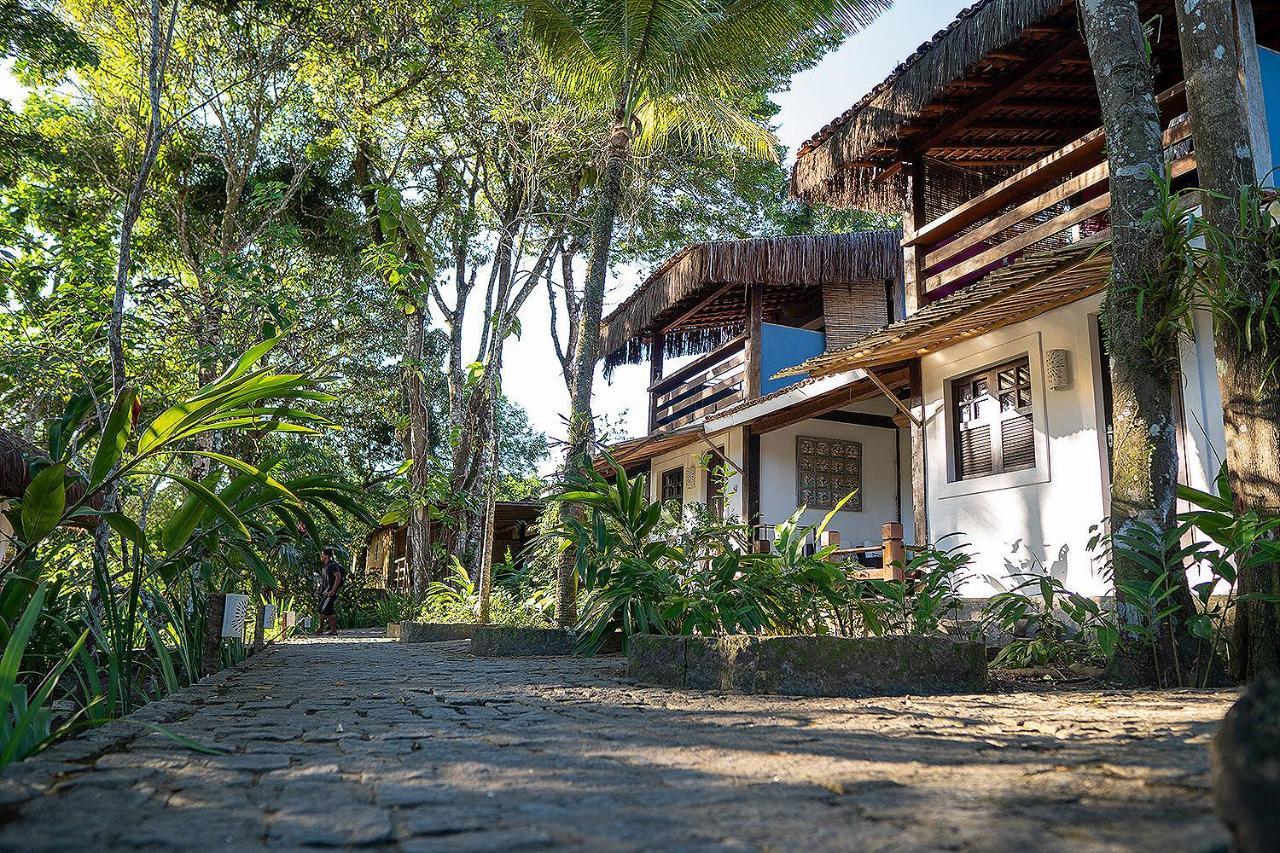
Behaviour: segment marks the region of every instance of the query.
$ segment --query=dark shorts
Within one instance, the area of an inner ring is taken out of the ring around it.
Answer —
[[[334,615],[334,607],[336,600],[336,595],[322,597],[321,601],[320,612],[321,615],[330,616]]]

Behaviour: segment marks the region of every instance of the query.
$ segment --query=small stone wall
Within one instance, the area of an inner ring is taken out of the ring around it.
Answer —
[[[466,623],[437,623],[403,622],[399,624],[398,639],[399,643],[424,643],[463,640],[470,639],[473,631],[477,626]]]
[[[629,675],[640,682],[698,689],[804,696],[855,697],[983,692],[988,688],[986,649],[981,643],[958,642],[945,637],[900,636],[876,638],[854,638],[811,636],[758,637],[754,636],[713,637],[640,635],[629,641]]]
[[[400,622],[389,622],[386,627],[385,636],[392,640],[398,640],[400,636]]]
[[[483,657],[564,656],[575,654],[579,637],[574,631],[557,628],[526,628],[502,626],[475,626],[471,639],[471,654]],[[606,638],[600,650],[601,654],[615,654],[621,651],[621,635],[614,635]]]

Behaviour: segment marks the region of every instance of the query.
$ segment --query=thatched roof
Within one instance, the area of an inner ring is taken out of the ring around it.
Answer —
[[[37,446],[13,432],[0,428],[0,501],[22,497],[32,478],[32,463],[49,463],[49,457]],[[67,496],[68,503],[76,502],[83,496],[85,485],[82,475],[75,474],[73,480],[68,483]],[[95,519],[75,519],[76,522],[89,527],[96,523]],[[94,508],[101,508],[101,501],[96,498],[90,502]]]
[[[922,46],[861,100],[801,146],[792,175],[792,194],[807,200],[890,213],[905,210],[908,169],[902,167],[919,159],[924,170],[925,209],[931,219],[1020,168],[1084,135],[1102,124],[1088,52],[1079,32],[1075,0],[980,0]],[[1164,91],[1183,79],[1175,26],[1165,25],[1152,45],[1158,91]],[[1172,0],[1138,0],[1142,19],[1174,20]],[[1271,36],[1271,21],[1259,21],[1259,39]]]
[[[899,279],[902,267],[901,234],[897,229],[836,235],[775,237],[710,242],[688,246],[661,264],[603,323],[601,352],[607,371],[622,363],[636,363],[648,358],[651,334],[664,331],[664,352],[668,357],[706,352],[742,333],[746,318],[743,308],[745,286],[760,283],[766,287],[766,299],[783,299],[826,284]],[[727,284],[744,286],[673,328],[667,326]]]

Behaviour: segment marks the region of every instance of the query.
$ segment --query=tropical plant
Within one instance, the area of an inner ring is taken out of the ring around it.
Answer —
[[[1015,667],[1063,665],[1078,663],[1105,663],[1114,652],[1119,632],[1114,621],[1096,601],[1068,590],[1059,579],[1046,575],[1028,577],[1011,590],[999,593],[988,600],[983,608],[983,625],[1013,636],[992,661],[993,666]]]
[[[87,417],[92,401],[75,397],[48,431],[48,457],[32,461],[35,473],[21,498],[7,513],[16,536],[16,553],[0,588],[0,612],[16,685],[0,688],[11,712],[7,736],[15,754],[32,750],[75,725],[99,724],[196,680],[203,669],[201,655],[206,593],[213,589],[274,588],[275,580],[267,561],[283,540],[314,534],[320,521],[336,523],[340,512],[371,521],[357,499],[358,489],[326,474],[287,476],[278,458],[256,465],[212,449],[209,439],[244,430],[260,437],[275,433],[314,434],[333,423],[302,406],[332,400],[309,375],[280,373],[259,364],[281,341],[273,338],[251,349],[217,380],[139,428],[137,395],[125,388],[103,422]],[[83,559],[69,528],[103,525],[88,560]],[[55,727],[42,705],[53,695],[80,708]],[[198,479],[174,471],[189,471],[192,458],[212,463],[210,473]],[[231,644],[221,652],[231,660],[242,658],[248,648]],[[72,461],[82,454],[89,460],[83,476],[73,473]],[[36,667],[49,675],[37,681],[17,673]]]
[[[896,564],[904,576],[900,580],[872,578],[856,581],[851,600],[852,608],[859,618],[863,630],[875,636],[894,635],[925,635],[937,633],[948,615],[954,615],[958,604],[958,588],[969,577],[965,573],[971,558],[962,543],[945,550],[933,545],[919,550],[914,557],[902,564]]]
[[[75,661],[83,648],[89,632],[83,631],[61,657],[50,671],[39,678],[31,693],[21,679],[21,667],[32,633],[43,614],[43,607],[48,588],[40,583],[23,611],[21,617],[8,633],[3,655],[0,659],[0,768],[36,752],[48,744],[60,733],[69,730],[72,721],[63,722],[55,731],[52,713],[48,706],[50,698],[62,675]]]
[[[555,500],[572,505],[574,512],[563,512],[564,526],[540,534],[571,557],[586,595],[577,625],[583,650],[595,651],[613,631],[621,631],[624,642],[635,634],[712,634],[777,632],[826,633],[833,621],[833,612],[846,604],[847,576],[829,560],[834,545],[813,552],[806,545],[822,533],[843,501],[818,526],[804,527],[799,522],[803,508],[778,527],[774,553],[756,554],[745,551],[749,530],[734,519],[722,520],[702,510],[648,501],[646,477],[631,478],[615,463],[612,483],[593,469],[584,469]]]

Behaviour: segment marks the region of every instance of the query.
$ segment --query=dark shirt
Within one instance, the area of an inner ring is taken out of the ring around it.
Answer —
[[[328,593],[329,589],[333,589],[335,593],[340,590],[345,580],[345,575],[338,566],[335,560],[330,559],[328,563],[322,567],[323,587],[323,592]],[[335,575],[338,580],[335,587]]]

